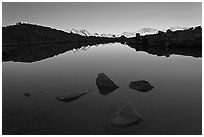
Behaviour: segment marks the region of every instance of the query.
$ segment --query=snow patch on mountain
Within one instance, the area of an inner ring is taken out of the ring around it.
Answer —
[[[69,33],[78,34],[82,36],[87,36],[87,37],[91,36],[100,37],[105,37],[112,38],[117,37],[113,34],[109,34],[111,33],[105,34],[104,32],[103,34],[95,33],[92,34],[86,30],[82,29],[83,30],[77,30],[72,28],[68,30],[65,30],[65,32]]]
[[[117,37],[113,34],[109,34],[111,33],[106,34],[102,33],[104,34],[101,34],[101,38],[102,37],[114,38]]]
[[[120,34],[119,37],[122,36],[124,36],[128,38],[133,37],[137,36],[136,35],[136,32],[124,32]]]
[[[158,33],[158,30],[157,29],[149,28],[143,28],[134,32],[124,32],[120,34],[120,36],[124,36],[123,35],[128,38],[133,37],[137,36],[136,35],[136,33],[138,33],[143,36],[143,35],[147,35],[154,34]]]
[[[147,35],[156,34],[159,33],[157,32],[162,30],[159,30],[152,28],[143,28],[138,30],[134,32],[124,32],[120,34],[112,34],[108,33],[108,34],[103,33],[101,34],[97,33],[93,33],[93,34],[84,29],[80,30],[75,29],[71,28],[72,29],[66,30],[67,33],[71,33],[78,34],[82,36],[86,36],[88,37],[90,36],[101,37],[114,38],[124,36],[128,38],[135,37],[136,35],[136,33],[138,33],[142,36]],[[186,30],[190,28],[188,27],[170,27],[172,28],[168,28],[172,31],[182,30]],[[168,29],[162,31],[164,31],[164,32]]]
[[[139,35],[144,35],[157,34],[159,30],[152,28],[143,28],[139,30],[136,32],[141,34]]]
[[[79,34],[79,35],[84,36],[90,36],[90,33],[86,30],[85,29],[79,30],[72,28],[68,30],[64,30],[68,33]]]
[[[171,27],[170,30],[173,31],[182,30],[186,30],[190,28],[187,27]]]

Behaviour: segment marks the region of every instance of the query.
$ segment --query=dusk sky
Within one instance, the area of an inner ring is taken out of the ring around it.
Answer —
[[[192,3],[139,3],[138,2],[132,3],[68,3],[70,2],[64,3],[13,3],[3,2],[2,5],[2,25],[5,26],[14,24],[19,21],[42,25],[64,30],[71,28],[80,29],[85,29],[92,33],[110,33],[119,34],[126,31],[131,32],[136,31],[140,29],[149,27],[161,30],[176,26],[187,27],[202,25],[202,2]]]

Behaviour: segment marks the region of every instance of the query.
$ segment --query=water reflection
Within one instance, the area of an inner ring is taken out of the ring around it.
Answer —
[[[131,44],[133,43],[128,43],[128,47],[129,46],[137,51],[143,51],[148,53],[149,54],[160,56],[164,56],[169,57],[174,54],[175,55],[191,56],[196,58],[201,57],[202,57],[202,49],[200,48],[195,48],[183,47],[179,47],[178,45],[174,47],[169,47],[165,46],[161,47],[162,46],[155,47],[151,47],[143,45],[144,46],[139,45]]]
[[[117,43],[115,44],[101,44],[97,46],[90,46],[86,52],[80,50],[74,53],[66,47],[55,47],[49,55],[42,50],[41,54],[35,56],[34,52],[29,52],[32,57],[25,53],[21,56],[16,53],[17,58],[13,61],[35,61],[31,63],[4,62],[2,64],[2,103],[3,119],[2,127],[8,129],[17,129],[17,134],[32,134],[35,132],[46,134],[201,134],[202,126],[202,59],[183,56],[172,55],[168,58],[164,57],[159,57],[143,52],[135,52],[135,50],[127,45]],[[138,127],[122,128],[114,128],[109,125],[110,120],[117,110],[128,102],[132,102],[145,119],[144,123]],[[96,77],[102,71],[115,82],[120,87],[116,90],[108,92],[100,91],[96,84]],[[137,81],[142,79],[148,81],[154,88],[149,92],[145,93],[135,91],[129,88],[130,81]],[[74,93],[87,91],[91,90],[88,94],[78,99],[68,103],[59,102],[55,97]],[[23,95],[28,92],[31,96],[28,98]],[[58,48],[61,55],[55,56]],[[15,56],[11,57],[7,60],[12,60]],[[67,50],[72,52],[66,52]]]
[[[88,45],[84,46],[84,44],[77,44],[73,43],[75,44],[43,44],[31,46],[21,46],[3,47],[3,51],[2,55],[3,57],[3,61],[7,61],[22,62],[33,62],[42,60],[48,58],[64,53],[68,51],[77,52],[78,50],[82,50],[86,51],[89,47]]]
[[[3,47],[2,50],[3,50],[2,55],[3,61],[26,62],[28,63],[31,62],[39,61],[44,59],[53,57],[66,52],[68,51],[72,51],[74,53],[80,51],[85,51],[94,46],[99,46],[97,45],[88,45],[80,43],[73,43],[71,44],[43,44],[32,46],[22,46],[14,47],[16,46],[8,47]],[[202,57],[202,49],[194,48],[184,48],[174,47],[168,48],[164,46],[165,47],[156,47],[152,48],[144,45],[136,45],[132,43],[125,43],[129,46],[137,51],[143,51],[148,53],[149,54],[160,56],[164,56],[168,57],[173,54],[178,55],[188,56],[197,57]]]

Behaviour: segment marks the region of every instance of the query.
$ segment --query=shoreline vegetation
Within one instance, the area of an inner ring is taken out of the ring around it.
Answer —
[[[176,54],[180,55],[198,57],[202,57],[202,27],[200,26],[190,28],[186,30],[182,30],[172,31],[169,29],[165,32],[160,31],[156,34],[153,34],[142,36],[137,32],[135,37],[128,38],[124,36],[111,38],[106,37],[86,36],[82,36],[78,34],[64,32],[64,31],[42,26],[38,25],[23,23],[18,23],[14,25],[2,27],[2,55],[3,61],[28,62],[32,62],[37,61],[51,57],[65,52],[71,50],[93,45],[109,43],[115,43],[115,42],[128,45],[129,46],[137,51],[144,51],[150,54],[169,57],[172,54]]]

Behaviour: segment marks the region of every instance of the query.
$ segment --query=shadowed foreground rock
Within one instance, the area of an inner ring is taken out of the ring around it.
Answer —
[[[147,92],[153,89],[154,87],[148,82],[144,80],[139,80],[141,81],[134,81],[130,82],[129,87],[129,88],[137,90],[141,92]]]
[[[116,89],[119,88],[112,80],[103,73],[99,73],[97,78],[96,81],[97,86],[99,90],[100,94],[105,95],[106,95],[112,92]]]
[[[144,122],[144,119],[142,115],[140,114],[132,103],[128,103],[124,105],[115,115],[112,121],[110,122],[115,126],[123,126],[123,127],[127,126],[131,126],[136,125],[142,122],[143,120]]]
[[[108,88],[98,87],[99,93],[102,95],[107,95],[114,91],[116,88]]]
[[[57,100],[66,102],[70,102],[74,100],[79,98],[84,95],[88,93],[87,92],[84,92],[80,93],[76,93],[68,95],[55,97],[57,98]]]

